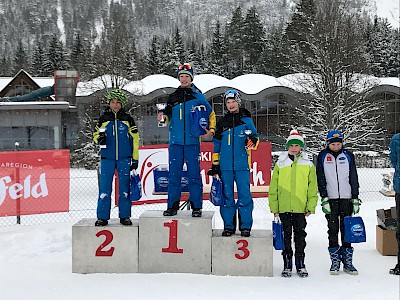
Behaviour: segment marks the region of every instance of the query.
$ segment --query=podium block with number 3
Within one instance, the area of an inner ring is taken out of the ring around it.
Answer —
[[[119,223],[119,219],[111,219],[108,226],[100,227],[94,227],[95,219],[83,219],[72,226],[72,272],[77,273],[133,273],[138,272],[138,222],[133,222],[133,226],[124,226]]]
[[[230,237],[222,237],[222,230],[213,230],[212,245],[212,274],[217,275],[250,276],[273,276],[273,255],[272,234],[271,230],[251,230],[251,237],[242,237],[240,235],[233,235]]]
[[[139,218],[140,233],[139,242],[139,272],[144,273],[160,273],[164,272],[173,273],[186,273],[207,274],[211,274],[211,241],[213,222],[213,216],[214,212],[204,210],[201,218],[193,218],[190,211],[178,211],[177,215],[170,217],[163,217],[163,211],[145,211]]]

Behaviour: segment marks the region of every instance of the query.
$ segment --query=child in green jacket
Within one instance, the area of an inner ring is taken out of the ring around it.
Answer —
[[[282,272],[282,277],[291,277],[292,269],[292,261],[293,251],[291,246],[292,242],[292,233],[294,234],[295,254],[295,263],[297,272],[300,277],[307,277],[308,273],[304,265],[305,254],[304,250],[306,245],[305,238],[307,234],[305,230],[307,223],[305,217],[315,212],[315,208],[318,200],[316,170],[309,155],[301,150],[304,148],[304,137],[295,130],[292,129],[286,143],[286,151],[281,154],[274,168],[269,189],[269,204],[270,210],[275,216],[280,218],[283,226],[284,234],[284,244],[285,248],[282,253],[284,262],[284,269]]]

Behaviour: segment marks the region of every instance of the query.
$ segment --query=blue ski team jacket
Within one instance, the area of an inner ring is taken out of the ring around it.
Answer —
[[[188,145],[197,144],[201,143],[199,139],[191,134],[192,116],[191,112],[194,106],[204,105],[209,116],[209,130],[215,133],[215,113],[205,97],[196,86],[192,84],[191,88],[186,88],[178,87],[175,92],[169,95],[168,102],[163,114],[167,116],[166,122],[169,124],[169,144]]]
[[[395,172],[393,178],[393,186],[396,193],[400,193],[400,133],[396,133],[392,138],[390,144],[390,159],[391,163],[395,170]]]
[[[228,170],[250,170],[249,161],[249,152],[245,148],[247,141],[247,136],[244,130],[251,130],[251,135],[257,137],[259,136],[252,120],[250,112],[244,108],[240,108],[238,113],[228,113],[221,119],[217,122],[217,129],[213,141],[214,146],[213,155],[213,164],[218,164],[218,158],[215,158],[215,154],[219,154],[219,163],[221,171]]]
[[[132,117],[122,109],[121,109],[116,113],[111,110],[105,111],[103,115],[99,119],[97,127],[96,125],[96,130],[93,135],[93,141],[97,144],[100,133],[100,128],[105,128],[106,140],[106,148],[101,148],[101,158],[119,160],[117,159],[128,158],[139,159],[139,154],[138,150],[139,146],[139,137],[137,127]]]

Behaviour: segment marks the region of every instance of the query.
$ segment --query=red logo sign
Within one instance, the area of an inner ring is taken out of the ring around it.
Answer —
[[[69,188],[70,184],[69,165],[69,150],[43,150],[41,151],[28,151],[6,152],[0,152],[0,216],[10,216],[61,212],[65,212],[69,210]]]
[[[332,157],[328,156],[326,158],[327,162],[332,162]]]

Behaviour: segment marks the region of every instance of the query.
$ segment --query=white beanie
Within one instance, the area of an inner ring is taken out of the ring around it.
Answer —
[[[300,145],[302,149],[303,147],[304,149],[304,137],[295,130],[291,130],[290,133],[289,137],[287,138],[286,145],[286,149],[288,149],[290,145],[295,145],[293,144]]]

